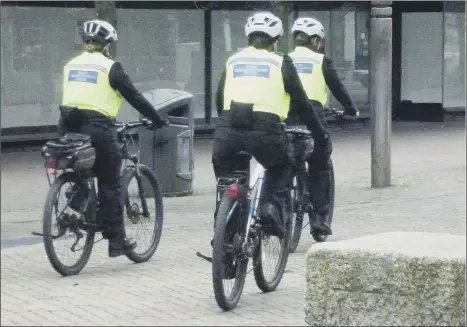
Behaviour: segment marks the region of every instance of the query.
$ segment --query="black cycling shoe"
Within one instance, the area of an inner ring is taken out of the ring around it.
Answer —
[[[114,237],[110,239],[109,240],[109,244],[108,251],[109,257],[117,257],[126,254],[130,252],[136,248],[137,244],[136,242],[125,238],[121,239],[121,238]]]
[[[324,235],[332,235],[332,230],[330,226],[328,225],[327,220],[327,214],[323,215],[323,214],[316,213],[314,214],[314,218],[312,221],[310,225],[311,226],[310,233],[317,232]]]
[[[271,236],[275,236],[282,240],[285,236],[285,227],[282,221],[280,212],[274,204],[270,203],[264,203],[261,214],[261,222],[262,228],[266,235]]]

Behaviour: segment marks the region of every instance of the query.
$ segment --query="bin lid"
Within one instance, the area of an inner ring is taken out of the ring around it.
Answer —
[[[189,101],[193,98],[193,94],[185,91],[173,89],[156,89],[150,91],[144,92],[143,95],[154,107],[158,111],[164,111],[169,110],[175,105],[179,105],[182,103]]]

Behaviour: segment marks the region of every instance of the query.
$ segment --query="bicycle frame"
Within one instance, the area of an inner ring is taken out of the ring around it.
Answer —
[[[249,185],[251,192],[249,196],[251,205],[249,209],[245,235],[248,236],[251,228],[255,224],[258,211],[259,203],[262,191],[262,187],[264,182],[264,178],[265,170],[263,166],[258,163],[254,171]],[[246,236],[243,244],[244,248],[246,248],[248,240]]]

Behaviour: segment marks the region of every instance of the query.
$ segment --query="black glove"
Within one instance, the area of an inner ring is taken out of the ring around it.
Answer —
[[[360,113],[359,112],[357,108],[353,107],[349,107],[344,109],[344,113],[342,113],[346,116],[358,117]]]
[[[165,119],[160,118],[156,120],[153,120],[152,122],[154,127],[157,128],[161,128],[165,126],[167,126],[169,125],[169,121]]]

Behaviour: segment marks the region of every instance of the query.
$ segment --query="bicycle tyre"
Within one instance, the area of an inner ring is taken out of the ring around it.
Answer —
[[[327,218],[328,220],[327,222],[331,228],[333,219],[335,200],[335,177],[334,172],[333,163],[331,159],[329,159],[330,175],[330,181],[328,199],[329,206],[329,210]],[[315,241],[319,243],[324,242],[327,240],[328,235],[325,235],[321,233],[313,231],[312,236]]]
[[[43,215],[43,241],[47,257],[54,270],[63,276],[68,276],[77,275],[86,265],[90,257],[94,243],[95,231],[87,230],[87,234],[84,247],[83,247],[81,256],[75,264],[71,266],[67,266],[61,263],[55,251],[53,243],[53,237],[51,232],[52,226],[52,218],[54,207],[57,201],[57,196],[60,192],[61,188],[67,183],[73,182],[81,187],[86,187],[83,181],[83,179],[73,172],[67,172],[59,176],[52,184],[47,194]],[[92,201],[96,202],[95,194],[94,193]]]
[[[235,279],[234,290],[230,300],[226,297],[223,282],[224,265],[223,261],[224,255],[224,250],[225,232],[227,224],[226,218],[233,205],[234,201],[226,191],[220,200],[217,216],[215,222],[215,229],[213,243],[212,266],[213,287],[216,301],[219,307],[224,311],[228,311],[236,307],[240,299],[244,286],[246,278],[248,263],[247,259],[239,265]]]
[[[303,198],[306,193],[306,187],[305,176],[296,176],[297,183],[295,187],[295,191],[292,205],[294,210],[292,219],[295,221],[293,230],[292,230],[290,243],[289,250],[290,253],[294,253],[298,246],[300,240],[303,227],[304,212],[298,213],[296,211],[296,203],[299,202],[302,206],[304,200]]]
[[[281,256],[280,261],[275,274],[271,281],[267,281],[264,273],[262,259],[262,248],[263,246],[261,241],[263,232],[260,228],[258,237],[260,241],[255,250],[253,258],[253,270],[256,283],[260,290],[264,292],[272,292],[277,288],[281,281],[287,264],[288,258],[290,252],[291,228],[291,220],[292,218],[290,213],[287,218],[285,225],[286,229],[286,234],[283,239],[284,244],[281,244]],[[287,200],[289,208],[288,212],[292,212],[292,201],[289,196]]]
[[[145,165],[140,164],[139,167],[142,177],[146,177],[149,181],[153,191],[156,211],[155,216],[153,236],[150,246],[145,253],[140,254],[133,251],[126,253],[127,258],[136,263],[142,263],[148,261],[154,254],[158,247],[162,233],[164,216],[163,203],[163,197],[158,180],[154,172]],[[127,194],[129,185],[132,179],[136,177],[136,168],[133,166],[126,168],[122,173],[122,177],[121,177],[123,189],[122,198],[123,209],[125,210],[125,198]]]

